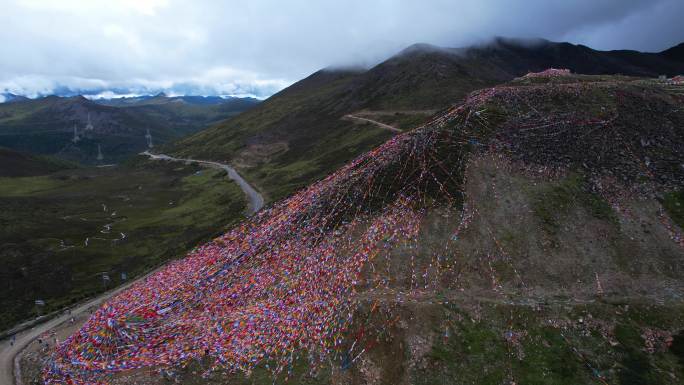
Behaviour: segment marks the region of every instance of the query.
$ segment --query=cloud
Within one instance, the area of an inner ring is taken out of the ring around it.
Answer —
[[[263,99],[291,84],[288,80],[278,79],[265,79],[254,73],[235,70],[227,67],[209,68],[198,75],[186,77],[182,76],[170,78],[132,78],[123,80],[88,78],[68,76],[21,75],[5,80],[0,80],[0,92],[6,92],[33,97],[43,96],[57,93],[64,96],[83,95],[138,95],[155,94],[162,92],[171,95],[194,95],[249,96]]]
[[[221,94],[245,93],[265,97],[320,68],[329,66],[372,65],[413,43],[422,42],[445,46],[461,46],[483,41],[494,36],[539,37],[585,44],[603,49],[631,48],[658,51],[684,40],[677,16],[684,14],[684,3],[680,0],[459,0],[354,0],[340,1],[276,0],[224,1],[198,0],[190,2],[181,0],[2,0],[0,48],[0,89],[33,96],[56,91],[100,93],[106,91],[125,93],[150,92]]]

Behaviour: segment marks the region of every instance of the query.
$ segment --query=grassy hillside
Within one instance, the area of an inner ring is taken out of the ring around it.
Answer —
[[[391,137],[391,133],[370,124],[358,125],[340,119],[341,115],[347,109],[331,104],[359,73],[352,71],[320,71],[266,100],[257,107],[226,122],[203,131],[187,139],[176,142],[170,148],[174,154],[204,159],[229,160],[267,195],[271,200],[285,196],[314,180],[322,177],[330,170],[340,166],[362,152]]]
[[[592,74],[616,74],[647,76],[684,72],[684,63],[672,54],[641,53],[633,51],[596,51],[584,46],[540,41],[535,44],[507,39],[499,39],[488,45],[457,49],[443,48],[426,45],[415,45],[369,70],[322,70],[268,99],[261,105],[239,116],[167,146],[163,150],[179,155],[230,161],[274,201],[284,197],[331,172],[359,154],[381,143],[394,134],[373,124],[344,119],[347,114],[362,114],[376,120],[406,128],[426,122],[433,113],[457,103],[471,91],[508,81],[532,71],[540,71],[550,67],[570,68],[573,72]]]
[[[165,261],[180,256],[200,242],[223,231],[241,218],[246,207],[242,191],[220,171],[177,164],[139,160],[135,165],[103,168],[79,168],[42,176],[0,178],[0,263],[3,267],[0,276],[0,329],[9,328],[22,319],[36,315],[40,309],[44,312],[54,310],[122,283],[121,273],[127,273],[128,280]],[[44,310],[34,307],[35,299],[43,299],[47,304]],[[111,279],[104,287],[101,272],[107,272]]]
[[[55,171],[72,168],[76,168],[75,164],[60,159],[49,157],[31,155],[0,147],[0,177],[36,176],[49,174]]]
[[[253,99],[224,100],[213,104],[188,103],[180,99],[161,97],[150,99],[146,103],[116,106],[103,105],[80,97],[63,98],[52,96],[43,98],[0,104],[0,145],[28,153],[56,156],[65,159],[88,164],[115,163],[149,148],[146,135],[149,129],[154,146],[197,131],[211,124],[231,117],[255,105],[257,101]],[[78,130],[79,141],[74,141],[74,126]],[[98,145],[104,158],[98,161]],[[86,130],[89,118],[94,129]]]

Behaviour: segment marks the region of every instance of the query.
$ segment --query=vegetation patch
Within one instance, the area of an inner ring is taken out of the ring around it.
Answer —
[[[52,311],[129,280],[170,259],[182,256],[197,244],[219,234],[242,217],[246,204],[242,191],[219,170],[159,162],[139,162],[130,166],[110,168],[87,168],[68,170],[46,176],[11,178],[0,178],[0,263],[3,267],[0,273],[0,329],[6,329],[25,318]],[[34,305],[36,299],[43,299],[47,306],[39,308]]]
[[[534,213],[551,233],[555,233],[559,228],[561,219],[571,211],[574,207],[583,207],[593,217],[597,219],[607,221],[617,225],[618,221],[615,213],[608,203],[596,194],[587,191],[585,178],[578,174],[574,173],[558,182],[547,185],[534,192],[533,209]]]
[[[665,194],[662,204],[669,216],[680,228],[684,229],[684,190],[680,190],[674,191]]]

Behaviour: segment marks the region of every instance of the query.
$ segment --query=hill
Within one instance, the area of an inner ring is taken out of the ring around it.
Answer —
[[[38,156],[27,154],[0,147],[0,177],[10,177],[29,176],[46,175],[64,169],[74,168],[77,166],[69,162],[58,159],[48,157]]]
[[[684,61],[684,43],[682,43],[661,52],[661,56],[662,55],[672,60],[680,61],[680,62]]]
[[[239,99],[187,102],[182,98],[168,98],[160,96],[135,103],[121,103],[115,106],[106,105],[102,102],[95,102],[79,96],[66,98],[52,96],[44,98],[21,100],[0,104],[0,146],[36,154],[49,155],[87,164],[102,163],[115,163],[148,148],[151,140],[153,145],[158,145],[197,131],[213,123],[233,116],[255,105],[258,101],[251,99]],[[101,152],[103,159],[98,159]]]
[[[426,124],[397,135],[314,184],[268,209],[110,300],[46,362],[43,375],[48,384],[64,381],[162,384],[169,379],[186,384],[213,383],[416,383],[566,383],[677,384],[684,370],[684,250],[681,213],[684,178],[684,116],[682,95],[657,81],[611,76],[580,76],[552,70],[472,93],[461,103],[438,114]],[[150,376],[149,368],[160,369],[166,378]]]
[[[223,122],[177,142],[163,149],[179,155],[230,161],[274,200],[284,197],[331,172],[360,154],[383,142],[396,133],[371,122],[387,123],[400,129],[411,127],[426,121],[436,112],[456,103],[473,90],[509,81],[519,76],[551,67],[568,68],[577,73],[594,74],[616,74],[655,77],[661,74],[671,75],[684,72],[684,62],[670,51],[662,53],[643,53],[632,51],[597,51],[584,46],[540,40],[533,42],[499,38],[486,45],[455,49],[421,45],[411,47],[368,70],[321,70],[273,96],[257,107],[229,121]],[[350,119],[348,115],[364,117],[369,120]]]

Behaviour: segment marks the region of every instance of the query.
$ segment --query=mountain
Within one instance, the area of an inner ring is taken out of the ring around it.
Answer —
[[[412,46],[370,69],[328,69],[319,71],[276,94],[252,110],[167,146],[163,149],[179,155],[230,161],[274,200],[285,196],[334,170],[360,154],[383,142],[397,133],[377,123],[383,123],[399,129],[411,127],[426,121],[432,114],[457,102],[473,90],[490,86],[551,67],[566,68],[578,73],[591,74],[617,74],[652,77],[662,74],[673,75],[684,71],[684,63],[676,54],[677,48],[659,53],[642,53],[634,51],[598,51],[584,46],[540,40],[532,41],[499,38],[488,44],[463,48],[444,48],[421,44]]]
[[[23,101],[27,100],[29,99],[25,97],[20,95],[16,95],[11,93],[0,93],[0,103],[9,103]]]
[[[231,97],[209,96],[195,96],[191,95],[170,97],[162,93],[155,95],[149,95],[134,97],[126,97],[106,99],[94,99],[93,101],[99,104],[113,106],[138,106],[155,104],[182,103],[194,105],[220,105],[229,106],[237,110],[241,110],[249,108],[259,103],[259,100],[251,97]]]
[[[670,48],[661,52],[660,55],[664,56],[671,60],[679,61],[680,62],[684,62],[684,43],[682,43],[678,45]]]
[[[258,100],[237,98],[216,100],[211,98],[178,97],[172,98],[159,95],[154,97],[111,102],[89,100],[81,96],[73,97],[62,97],[52,96],[36,99],[17,100],[13,102],[0,104],[0,146],[31,153],[56,156],[61,158],[88,164],[97,163],[114,163],[147,149],[150,140],[155,146],[197,131],[211,124],[231,117],[256,105]]]
[[[84,326],[54,352],[38,353],[32,360],[43,363],[42,381],[46,383],[165,383],[171,376],[177,383],[248,384],[292,383],[339,384],[680,384],[684,370],[684,209],[684,98],[680,88],[654,79],[607,75],[579,75],[560,70],[544,70],[468,94],[466,98],[435,114],[427,123],[398,134],[315,183],[282,200],[150,276],[95,311]],[[360,78],[355,73],[323,73],[304,81],[321,96]],[[297,87],[285,91],[289,99],[308,100]]]

